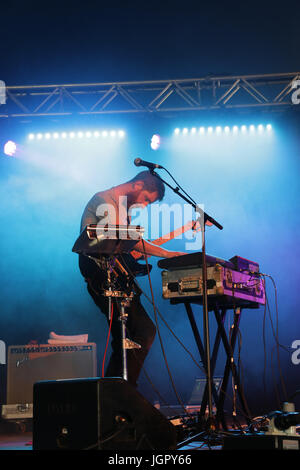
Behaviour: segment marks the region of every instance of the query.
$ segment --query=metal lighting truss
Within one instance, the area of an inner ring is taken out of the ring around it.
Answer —
[[[200,78],[164,80],[80,84],[6,86],[6,102],[0,105],[0,118],[17,117],[87,115],[122,113],[159,113],[175,111],[193,111],[246,108],[252,108],[281,109],[293,106],[292,94],[295,90],[295,81],[300,80],[300,72],[286,73],[234,76],[208,76]]]

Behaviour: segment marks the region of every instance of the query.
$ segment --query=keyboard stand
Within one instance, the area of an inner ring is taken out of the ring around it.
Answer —
[[[217,427],[223,427],[224,430],[228,430],[224,413],[224,405],[227,393],[226,392],[228,385],[229,378],[231,373],[233,380],[233,407],[232,416],[235,421],[236,415],[236,398],[238,397],[246,421],[249,425],[251,421],[250,412],[246,402],[233,356],[237,338],[241,316],[241,308],[235,308],[233,322],[229,336],[226,332],[224,325],[228,308],[221,307],[216,304],[211,310],[213,310],[217,324],[217,330],[210,360],[212,378],[214,372],[221,342],[223,343],[226,355],[226,361],[220,389],[218,393],[212,379],[211,385],[213,398],[216,408],[216,412],[215,423]],[[192,309],[191,302],[172,299],[172,303],[184,303],[194,336],[196,343],[202,362],[205,367],[206,361],[205,352],[197,324],[195,320],[194,314]],[[208,384],[206,380],[206,384],[202,400],[200,412],[200,421],[205,420],[205,414],[208,402]]]

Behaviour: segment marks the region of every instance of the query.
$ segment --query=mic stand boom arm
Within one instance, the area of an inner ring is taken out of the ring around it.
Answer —
[[[153,170],[149,171],[159,179],[174,192],[189,204],[194,207],[195,211],[198,212],[200,217],[202,217],[203,224],[201,229],[202,239],[202,269],[203,291],[203,327],[205,339],[205,355],[206,361],[205,367],[207,376],[208,398],[208,422],[209,430],[214,429],[212,411],[212,385],[210,353],[210,343],[209,320],[208,314],[207,291],[207,269],[206,258],[205,235],[205,227],[207,221],[222,231],[223,226],[201,209],[198,205],[182,194],[177,186],[175,188],[168,183]]]

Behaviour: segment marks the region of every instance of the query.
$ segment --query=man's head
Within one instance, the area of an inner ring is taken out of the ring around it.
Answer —
[[[165,187],[163,183],[160,179],[153,175],[148,171],[143,171],[136,175],[133,179],[128,182],[131,186],[131,194],[134,199],[134,203],[139,204],[146,205],[152,203],[156,201],[160,201],[163,199],[165,192]]]

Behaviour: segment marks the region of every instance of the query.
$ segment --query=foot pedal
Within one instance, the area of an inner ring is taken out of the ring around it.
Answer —
[[[133,341],[127,338],[124,340],[123,341],[123,345],[124,349],[140,349],[141,347],[142,346],[137,343],[136,343]]]

